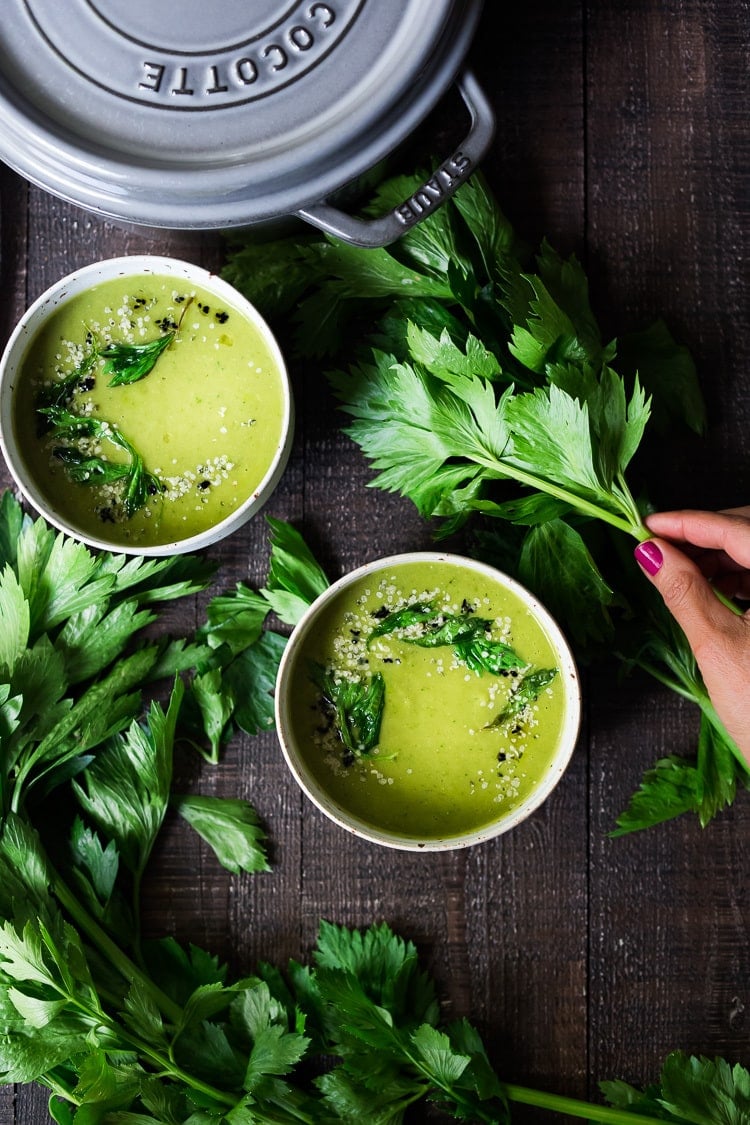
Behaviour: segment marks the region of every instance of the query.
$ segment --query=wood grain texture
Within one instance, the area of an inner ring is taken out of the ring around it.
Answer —
[[[748,501],[748,474],[747,269],[747,130],[735,111],[746,74],[748,38],[741,5],[629,3],[589,5],[587,18],[587,250],[592,289],[612,334],[647,324],[659,314],[694,356],[708,406],[708,429],[703,437],[687,434],[663,445],[647,463],[643,483],[656,506],[719,507]],[[692,753],[698,732],[695,709],[639,680],[619,686],[598,676],[590,692],[592,837],[590,863],[590,1073],[593,1078],[616,1074],[639,1082],[655,1076],[665,1054],[674,1047],[747,1061],[750,1051],[746,1017],[748,966],[748,914],[742,874],[747,865],[748,805],[743,798],[705,830],[687,818],[629,839],[608,840],[606,834],[646,767],[667,753]]]
[[[321,918],[357,926],[383,919],[417,943],[440,984],[447,1013],[473,1019],[502,1078],[577,1096],[597,1096],[598,1081],[615,1076],[646,1084],[674,1047],[750,1063],[749,804],[746,793],[705,831],[689,818],[620,840],[608,835],[644,771],[664,754],[693,752],[697,719],[690,707],[641,677],[621,681],[613,665],[584,670],[586,717],[570,769],[546,804],[516,831],[483,846],[445,855],[394,853],[348,837],[315,810],[292,781],[273,734],[234,740],[219,769],[208,769],[186,751],[178,761],[178,782],[199,791],[244,796],[254,802],[270,834],[272,873],[234,878],[222,870],[197,839],[174,819],[168,822],[145,887],[147,932],[172,934],[211,949],[241,973],[259,960],[307,956]],[[747,502],[750,495],[750,304],[746,263],[750,236],[750,125],[747,118],[748,10],[747,0],[542,0],[504,9],[500,21],[490,3],[469,61],[497,110],[497,135],[483,167],[506,213],[532,245],[546,234],[557,249],[578,254],[589,272],[594,307],[610,337],[662,316],[695,357],[710,409],[706,435],[683,434],[660,447],[639,469],[655,504],[712,507]],[[372,475],[357,449],[341,433],[342,420],[318,371],[292,366],[298,425],[289,468],[267,511],[300,527],[332,578],[381,555],[430,545],[430,533],[409,503],[366,487]],[[52,282],[78,265],[117,254],[164,252],[218,268],[223,252],[220,238],[125,230],[52,198],[4,169],[1,176],[3,296],[0,333],[5,339],[24,307]],[[267,558],[267,527],[257,519],[211,552],[220,564],[219,587],[263,580]],[[0,1088],[0,1125],[42,1125],[47,1119],[43,1090]],[[201,618],[202,597],[171,609],[170,628],[190,631]],[[543,1124],[541,1115],[519,1111],[513,1121]]]

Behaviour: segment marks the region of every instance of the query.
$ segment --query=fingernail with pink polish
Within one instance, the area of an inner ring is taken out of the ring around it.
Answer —
[[[663,563],[663,556],[659,547],[652,541],[647,541],[638,544],[634,551],[635,559],[644,571],[651,576],[654,576],[660,569]]]

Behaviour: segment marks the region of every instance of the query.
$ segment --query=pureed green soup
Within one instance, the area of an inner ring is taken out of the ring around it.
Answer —
[[[269,471],[281,440],[285,415],[284,389],[278,364],[259,328],[239,310],[197,285],[174,276],[143,274],[103,282],[61,303],[30,342],[18,377],[15,407],[16,439],[29,471],[53,510],[83,533],[136,549],[182,540],[211,528],[232,514],[252,495]]]
[[[403,562],[357,580],[333,597],[304,639],[289,671],[291,722],[303,760],[318,784],[342,808],[374,828],[414,840],[442,840],[469,834],[506,816],[528,799],[549,772],[566,716],[566,686],[551,639],[520,598],[486,574],[448,561]]]

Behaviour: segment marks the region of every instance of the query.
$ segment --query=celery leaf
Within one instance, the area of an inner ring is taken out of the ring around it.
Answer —
[[[171,803],[179,813],[210,846],[223,866],[232,873],[266,871],[269,867],[263,845],[265,835],[256,812],[248,802],[238,798],[227,798],[215,796],[189,794],[172,796]]]

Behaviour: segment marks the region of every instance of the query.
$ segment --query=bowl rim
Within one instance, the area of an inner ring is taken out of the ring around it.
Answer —
[[[381,557],[349,571],[334,582],[310,604],[294,627],[283,652],[277,673],[274,704],[276,733],[283,756],[292,775],[309,800],[334,823],[358,838],[396,850],[421,852],[455,850],[483,843],[504,834],[518,825],[541,806],[560,781],[568,766],[578,740],[582,719],[582,698],[580,674],[569,643],[559,624],[533,593],[516,579],[488,563],[454,552],[415,550]],[[291,676],[297,652],[322,610],[344,590],[360,579],[393,566],[420,562],[440,562],[478,571],[518,596],[546,632],[556,652],[561,679],[565,682],[565,710],[559,744],[542,779],[529,796],[511,811],[497,820],[474,830],[453,836],[427,839],[407,836],[381,829],[351,814],[330,796],[305,765],[294,738],[289,701]]]
[[[99,259],[71,271],[47,287],[26,309],[17,322],[0,356],[0,448],[13,480],[28,503],[54,528],[94,549],[121,554],[162,557],[198,551],[230,535],[263,507],[278,484],[289,458],[294,434],[294,404],[288,368],[276,335],[258,309],[238,290],[218,274],[187,259],[161,254],[138,254]],[[14,421],[15,380],[30,346],[46,317],[73,298],[98,284],[127,276],[149,275],[181,278],[215,293],[252,322],[261,334],[277,368],[283,397],[283,411],[280,436],[271,462],[262,479],[240,507],[209,528],[186,537],[155,545],[124,544],[91,534],[58,514],[37,485],[22,457],[16,439]]]

